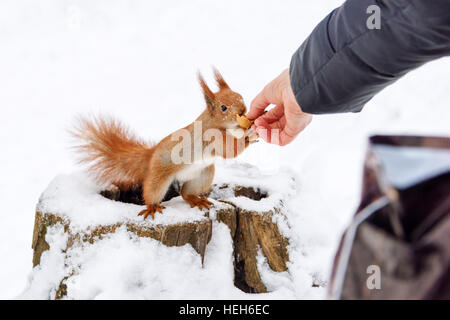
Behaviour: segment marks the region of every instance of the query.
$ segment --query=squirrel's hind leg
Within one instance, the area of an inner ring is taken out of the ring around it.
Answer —
[[[146,180],[144,180],[143,185],[143,197],[147,208],[141,211],[138,215],[143,215],[145,220],[150,214],[153,219],[156,212],[161,212],[165,207],[160,204],[173,181],[172,175],[164,170],[153,170],[154,174],[148,176]]]
[[[200,209],[207,208],[209,209],[212,204],[203,194],[209,191],[213,180],[215,168],[214,165],[210,165],[202,170],[200,175],[194,179],[188,181],[184,183],[181,189],[181,195],[184,200],[192,207],[196,206]]]

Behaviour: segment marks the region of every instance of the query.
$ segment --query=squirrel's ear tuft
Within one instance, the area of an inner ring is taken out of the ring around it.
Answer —
[[[214,105],[213,100],[214,102],[215,97],[214,93],[210,90],[199,71],[198,76],[199,82],[201,86],[207,105],[212,109],[214,109]]]
[[[213,70],[216,81],[218,86],[221,90],[229,88],[228,84],[226,83],[224,79],[220,73],[217,69],[218,68],[213,67]]]

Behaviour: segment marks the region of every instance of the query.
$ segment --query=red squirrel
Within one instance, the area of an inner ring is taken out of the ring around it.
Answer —
[[[161,213],[164,208],[161,202],[172,183],[176,181],[182,184],[180,192],[183,199],[192,207],[209,208],[212,203],[204,196],[210,189],[213,180],[215,168],[213,163],[215,157],[230,158],[237,157],[251,143],[255,141],[257,137],[251,130],[245,129],[240,136],[232,131],[240,128],[237,119],[246,113],[246,107],[241,95],[231,90],[219,72],[214,68],[215,79],[220,91],[213,93],[209,88],[199,72],[198,76],[206,104],[206,108],[194,122],[164,138],[158,143],[154,145],[147,144],[129,132],[127,128],[117,121],[112,119],[100,118],[89,119],[81,118],[79,124],[72,133],[82,143],[75,147],[81,155],[80,162],[90,163],[89,171],[100,183],[111,183],[122,189],[127,189],[142,185],[142,194],[147,208],[138,214],[146,218],[150,215],[154,218],[155,211]],[[210,135],[215,138],[206,139],[203,132],[214,129]],[[194,157],[196,150],[200,150],[200,159]],[[204,131],[198,134],[199,123]],[[178,137],[184,137],[182,143]],[[180,162],[180,155],[185,161]]]

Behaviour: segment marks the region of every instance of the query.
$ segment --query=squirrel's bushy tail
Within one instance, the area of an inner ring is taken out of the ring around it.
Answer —
[[[69,133],[82,143],[74,147],[80,155],[80,163],[90,163],[89,170],[100,183],[112,183],[122,188],[128,188],[141,185],[146,174],[150,159],[153,152],[152,146],[140,140],[131,133],[128,128],[118,121],[108,117],[96,117],[88,118],[80,117],[78,120],[78,125]]]

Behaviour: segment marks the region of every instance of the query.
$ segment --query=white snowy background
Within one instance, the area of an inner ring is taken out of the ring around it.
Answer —
[[[203,100],[195,77],[198,69],[211,81],[211,65],[217,66],[233,89],[241,93],[248,104],[264,85],[289,65],[291,55],[321,19],[343,1],[337,0],[305,1],[242,1],[238,0],[218,1],[163,1],[1,0],[0,5],[0,207],[0,298],[15,298],[24,290],[31,270],[31,242],[35,207],[41,193],[56,175],[77,170],[66,131],[76,114],[93,112],[112,114],[131,126],[138,135],[156,140],[191,122],[203,109]],[[374,133],[450,135],[449,81],[450,59],[441,59],[412,72],[377,96],[358,114],[316,116],[305,132],[293,143],[283,148],[259,144],[247,152],[241,160],[256,164],[269,173],[275,173],[278,166],[288,166],[297,173],[298,192],[293,203],[297,214],[291,217],[300,249],[291,255],[292,260],[310,270],[317,269],[327,273],[339,237],[350,218],[358,202],[362,164],[367,137]],[[293,296],[280,293],[279,297],[322,298],[301,287],[304,283],[300,278],[288,284],[297,286]],[[179,257],[180,252],[171,248],[159,253],[169,259]],[[214,253],[229,249],[229,244],[211,243]],[[137,252],[142,261],[158,259],[153,253]],[[118,253],[112,249],[96,259],[107,259]],[[146,298],[157,298],[159,290],[153,289]],[[217,232],[222,235],[226,232],[221,225]],[[223,283],[232,283],[228,274]],[[181,279],[178,275],[173,277],[174,284]],[[163,268],[156,263],[154,272]],[[111,274],[112,282],[118,274]]]

